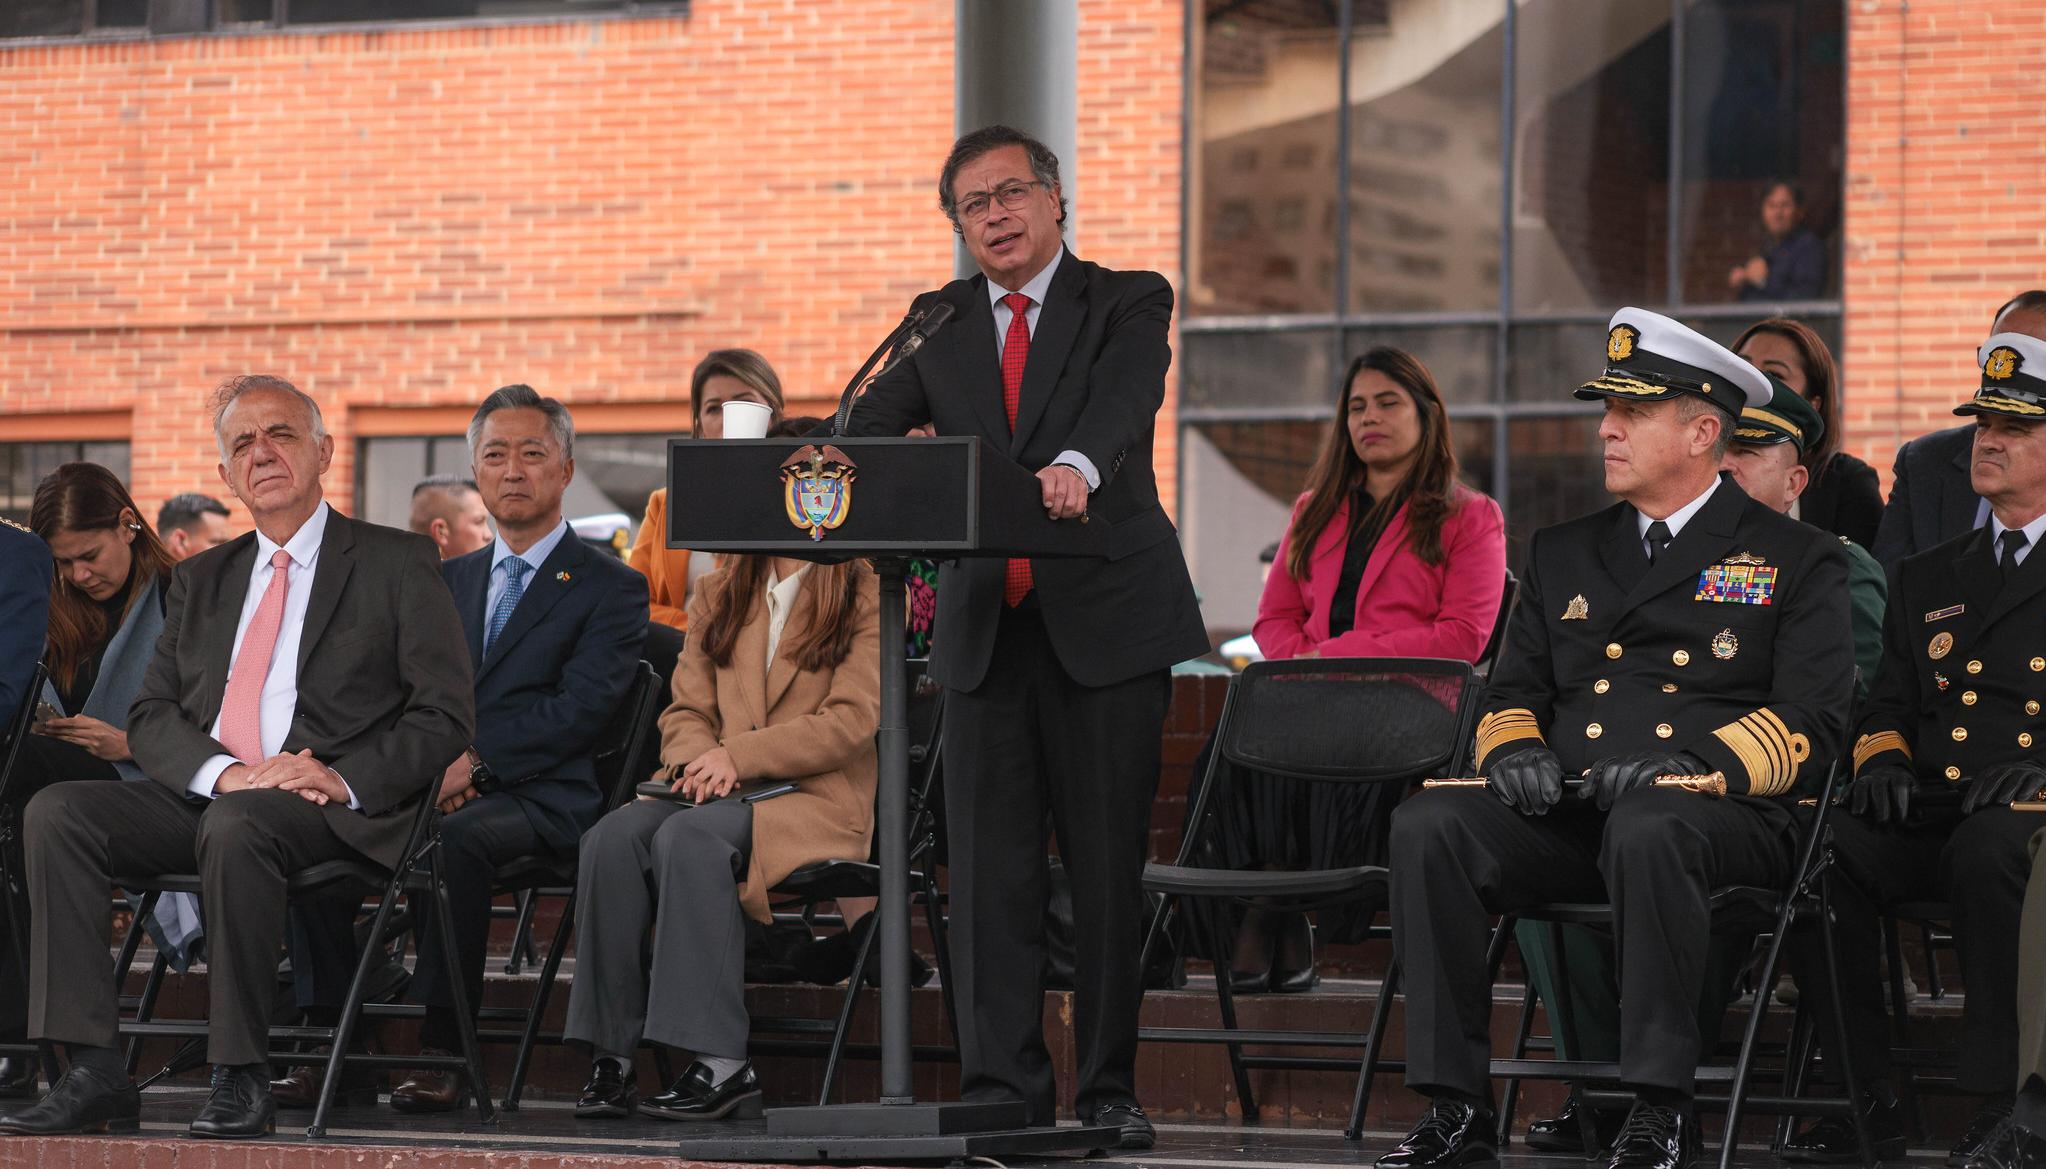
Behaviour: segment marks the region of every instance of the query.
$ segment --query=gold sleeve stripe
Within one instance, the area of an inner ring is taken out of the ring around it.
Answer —
[[[1909,759],[1912,754],[1911,747],[1898,731],[1882,731],[1861,736],[1855,743],[1853,754],[1854,769],[1858,772],[1869,759],[1888,751],[1900,751]]]
[[[1485,715],[1481,720],[1476,731],[1476,758],[1480,763],[1487,759],[1496,748],[1508,742],[1530,738],[1539,741],[1543,740],[1540,727],[1532,711],[1525,708],[1510,708]]]
[[[1809,755],[1809,745],[1802,735],[1794,735],[1774,711],[1766,708],[1751,713],[1713,732],[1735,755],[1747,773],[1747,793],[1758,796],[1775,796],[1789,791],[1794,787],[1802,761]]]

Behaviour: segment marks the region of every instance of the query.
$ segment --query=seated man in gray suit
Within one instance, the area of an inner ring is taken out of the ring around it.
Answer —
[[[418,962],[410,997],[430,1007],[420,1033],[422,1047],[437,1054],[460,1049],[454,997],[442,976],[445,948],[453,946],[471,1010],[480,1002],[495,868],[522,855],[573,857],[579,838],[606,810],[591,755],[634,674],[649,618],[647,578],[575,537],[562,517],[562,496],[574,477],[574,421],[565,406],[523,384],[494,391],[478,408],[467,431],[478,489],[500,533],[485,547],[442,563],[442,574],[455,600],[475,681],[476,728],[470,747],[447,768],[440,791],[445,874],[454,922],[454,938],[443,937],[432,915],[421,914]],[[337,1012],[356,962],[353,903],[302,906],[293,967],[312,967],[315,1005]],[[457,1073],[420,1070],[391,1092],[392,1107],[407,1112],[450,1111],[465,1105],[466,1090]],[[320,1083],[309,1067],[272,1086],[281,1104],[315,1105]]]
[[[130,752],[153,782],[56,784],[35,796],[26,809],[27,873],[38,934],[31,950],[30,1036],[65,1046],[71,1066],[39,1102],[0,1118],[0,1132],[43,1134],[136,1129],[140,1102],[118,1048],[116,991],[106,976],[109,884],[118,872],[198,872],[209,929],[209,1057],[214,1065],[212,1096],[190,1126],[191,1136],[250,1138],[273,1128],[275,1107],[268,1088],[268,1021],[292,871],[351,856],[398,865],[419,804],[473,736],[473,688],[457,615],[429,539],[343,517],[323,503],[321,481],[334,453],[316,402],[282,379],[252,374],[228,381],[216,396],[221,477],[248,509],[257,531],[186,560],[173,576],[162,633],[128,722]]]

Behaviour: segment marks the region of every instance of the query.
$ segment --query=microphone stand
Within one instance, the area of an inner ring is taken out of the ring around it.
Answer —
[[[829,432],[831,437],[843,437],[853,403],[860,388],[870,380],[869,373],[886,352],[897,346],[908,333],[924,321],[925,310],[912,310],[867,358],[843,390]]]

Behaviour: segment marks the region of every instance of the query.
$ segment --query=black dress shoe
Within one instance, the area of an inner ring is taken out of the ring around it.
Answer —
[[[1980,1151],[1968,1161],[1965,1169],[2046,1169],[2046,1134],[2036,1132],[2013,1119],[2006,1119]]]
[[[1156,1144],[1156,1129],[1136,1103],[1102,1105],[1094,1110],[1091,1123],[1097,1127],[1112,1127],[1120,1130],[1117,1147],[1124,1150],[1151,1150]]]
[[[100,1132],[131,1133],[139,1129],[139,1091],[133,1082],[124,1078],[117,1081],[93,1069],[74,1065],[67,1070],[40,1101],[0,1117],[0,1133],[47,1135]]]
[[[1316,966],[1313,928],[1307,913],[1290,913],[1283,915],[1270,975],[1271,990],[1276,993],[1299,993],[1312,990],[1318,985],[1319,977]]]
[[[1784,1145],[1779,1155],[1786,1162],[1809,1164],[1861,1163],[1861,1158],[1853,1122],[1845,1117],[1827,1117],[1816,1121]],[[1864,1092],[1862,1108],[1868,1126],[1871,1150],[1877,1159],[1891,1160],[1903,1157],[1908,1147],[1902,1105],[1894,1101],[1886,1103]]]
[[[33,1099],[39,1081],[37,1062],[33,1058],[21,1057],[0,1057],[0,1099]]]
[[[1477,1166],[1494,1167],[1498,1165],[1496,1138],[1497,1116],[1490,1107],[1482,1107],[1438,1098],[1431,1101],[1429,1110],[1406,1138],[1375,1162],[1376,1169],[1458,1169]]]
[[[1607,1163],[1608,1169],[1690,1169],[1695,1164],[1702,1139],[1696,1119],[1683,1111],[1638,1101],[1615,1139]]]
[[[216,1065],[213,1072],[212,1093],[207,1103],[191,1123],[188,1130],[190,1136],[211,1139],[246,1139],[274,1132],[277,1107],[261,1065],[234,1067]]]
[[[575,1107],[575,1115],[582,1119],[630,1117],[636,1111],[638,1103],[637,1084],[633,1069],[608,1059],[593,1060],[591,1077],[582,1090]]]
[[[1535,1120],[1527,1128],[1524,1141],[1528,1148],[1541,1152],[1572,1153],[1589,1158],[1606,1154],[1625,1115],[1611,1110],[1587,1109],[1573,1091],[1566,1099],[1563,1107],[1555,1117]],[[1583,1121],[1588,1118],[1591,1122],[1594,1147],[1586,1148]]]
[[[1278,944],[1275,915],[1272,911],[1254,906],[1246,909],[1233,948],[1231,966],[1228,975],[1231,992],[1235,994],[1262,994],[1270,991]]]
[[[1980,1108],[1960,1139],[1947,1156],[1946,1163],[1951,1169],[1960,1169],[1981,1154],[2010,1117],[2013,1109],[2013,1098],[2009,1096],[1995,1096],[1987,1099]]]
[[[710,1068],[699,1060],[692,1063],[666,1092],[639,1102],[640,1115],[676,1121],[709,1121],[727,1119],[759,1119],[763,1113],[762,1094],[757,1075],[750,1061],[720,1083],[714,1083]]]

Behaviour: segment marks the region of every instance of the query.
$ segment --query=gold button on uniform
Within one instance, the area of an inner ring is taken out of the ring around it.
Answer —
[[[1585,732],[1587,738],[1596,739],[1602,735],[1602,728],[1601,724],[1595,722],[1587,725]]]
[[[1972,691],[1965,691],[1961,696],[1961,702],[1965,705],[1974,705],[1978,700],[1977,692]]]
[[[1594,693],[1602,695],[1608,692],[1610,688],[1610,682],[1606,679],[1600,679],[1595,682],[1593,689]]]
[[[2018,737],[2018,742],[2021,747],[2028,748],[2032,746],[2033,740],[2033,736],[2028,732],[2021,732]]]
[[[1662,723],[1655,726],[1655,733],[1657,737],[1665,739],[1670,738],[1673,734],[1673,729],[1670,724]]]
[[[2039,672],[2046,671],[2046,657],[2035,657],[2030,659],[2029,666],[2033,672]]]
[[[1961,776],[1961,770],[1956,766],[1949,765],[1944,772],[1945,778],[1949,781],[1957,781]]]
[[[1978,674],[1982,672],[1983,666],[1981,660],[1970,660],[1965,667],[1967,672],[1971,674]]]
[[[1663,693],[1674,693],[1678,692],[1678,686],[1673,683],[1667,683],[1662,686]]]
[[[2040,713],[2041,705],[2039,701],[2035,700],[2029,700],[2025,705],[2025,710],[2028,715],[2036,715]]]
[[[1672,660],[1675,665],[1680,666],[1684,666],[1688,664],[1690,656],[1687,650],[1679,649],[1672,654]]]
[[[1951,737],[1955,742],[1965,741],[1968,736],[1967,728],[1960,726],[1955,726],[1951,732]]]
[[[1609,643],[1605,648],[1605,654],[1610,659],[1619,659],[1624,651],[1620,643],[1614,643]]]

